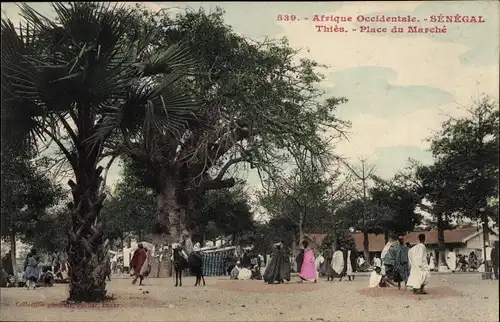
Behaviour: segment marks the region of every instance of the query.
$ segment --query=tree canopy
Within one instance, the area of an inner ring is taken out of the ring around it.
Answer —
[[[387,219],[382,221],[387,231],[403,235],[411,231],[422,222],[422,215],[415,212],[422,199],[412,191],[407,189],[406,187],[397,185],[397,181],[394,179],[387,181],[377,177],[374,177],[375,186],[370,189],[370,194],[373,202],[377,205],[379,209],[386,209],[389,213]]]
[[[126,237],[134,237],[142,241],[146,236],[151,234],[153,225],[156,220],[156,196],[154,191],[140,184],[135,177],[126,175],[124,170],[124,174],[116,185],[113,191],[104,203],[103,214],[106,230],[106,237],[112,240],[119,240],[122,244]]]
[[[240,164],[244,164],[258,171],[263,177],[272,178],[274,174],[280,173],[287,164],[293,166],[297,150],[305,150],[319,159],[326,160],[331,152],[331,140],[340,137],[348,124],[336,117],[335,110],[339,104],[346,102],[346,98],[330,98],[323,100],[323,93],[318,86],[323,77],[317,70],[322,67],[319,63],[300,57],[299,50],[291,48],[286,39],[257,42],[237,34],[225,24],[223,11],[218,8],[212,12],[188,10],[173,17],[166,12],[152,13],[145,9],[136,17],[138,25],[157,30],[158,34],[151,44],[152,48],[162,48],[166,43],[182,41],[190,50],[197,61],[197,68],[191,76],[193,82],[188,85],[204,102],[203,110],[196,122],[191,122],[179,140],[156,136],[154,155],[151,149],[126,149],[136,162],[136,173],[146,185],[163,194],[158,210],[172,234],[177,234],[182,225],[196,212],[191,203],[206,191],[233,186],[236,182],[230,171]]]
[[[197,237],[197,241],[204,240],[212,240],[220,236],[233,236],[233,242],[238,242],[241,237],[255,229],[255,223],[252,210],[248,202],[250,198],[242,185],[238,185],[232,188],[211,191],[203,196],[200,202],[199,218],[197,221],[202,227],[200,233]]]
[[[1,165],[1,174],[2,188],[1,196],[2,200],[1,205],[1,232],[2,238],[7,238],[13,236],[21,238],[25,240],[31,238],[39,226],[44,224],[41,220],[48,208],[52,207],[62,200],[63,192],[61,188],[52,181],[50,177],[40,171],[42,169],[31,157],[30,153],[26,153],[21,150],[14,150],[2,144]]]
[[[481,219],[478,209],[485,208],[490,217],[497,222],[498,217],[489,204],[489,200],[498,197],[499,155],[499,111],[498,102],[492,101],[489,97],[483,96],[467,110],[468,115],[458,119],[450,118],[442,125],[442,129],[431,138],[431,151],[436,161],[436,166],[444,182],[444,188],[453,192],[447,195],[448,199],[447,208],[450,212],[457,212],[472,219]]]

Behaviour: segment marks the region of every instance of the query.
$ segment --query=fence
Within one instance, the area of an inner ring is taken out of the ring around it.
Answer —
[[[203,264],[203,272],[204,276],[221,276],[225,275],[225,270],[228,257],[229,258],[233,258],[235,251],[235,247],[230,247],[226,248],[206,251],[202,251],[201,253]]]

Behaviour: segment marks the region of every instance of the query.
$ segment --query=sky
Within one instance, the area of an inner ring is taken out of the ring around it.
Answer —
[[[225,21],[237,32],[255,39],[266,37],[276,38],[287,37],[292,47],[304,49],[302,55],[329,66],[325,73],[326,79],[321,85],[329,95],[347,97],[349,102],[339,107],[338,116],[352,122],[348,140],[336,144],[336,152],[356,164],[362,158],[375,167],[377,175],[388,179],[407,164],[408,157],[428,164],[432,162],[432,156],[427,150],[429,146],[425,139],[440,128],[440,124],[449,117],[458,117],[464,115],[464,106],[470,106],[482,92],[498,100],[499,78],[499,1],[376,2],[269,2],[252,3],[240,2],[149,2],[145,5],[154,10],[174,7],[173,13],[180,11],[185,7],[210,9],[219,6],[226,11]],[[425,27],[447,27],[447,33],[422,34],[408,33],[373,33],[359,32],[362,27],[390,28],[395,25],[405,28],[410,25]],[[381,15],[416,17],[420,22],[409,24],[394,24],[355,22],[360,15],[366,17]],[[430,15],[442,15],[482,16],[485,23],[430,23]],[[352,17],[352,22],[339,23],[313,22],[313,15]],[[2,13],[14,21],[19,20],[18,10],[13,3],[2,3]],[[316,32],[317,24],[342,27],[348,32]],[[239,175],[247,178],[247,184],[258,188],[260,182],[256,173],[249,172]],[[108,183],[116,183],[120,175],[120,168],[116,164],[109,173]],[[51,15],[51,8],[48,3],[31,3],[42,14]],[[296,21],[278,21],[278,15],[296,16]]]

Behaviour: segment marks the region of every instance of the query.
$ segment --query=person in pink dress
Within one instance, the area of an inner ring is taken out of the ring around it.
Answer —
[[[301,282],[306,281],[313,282],[317,282],[317,274],[315,260],[315,256],[313,250],[309,247],[309,243],[305,239],[302,243],[304,250],[304,255],[300,273],[299,275]]]

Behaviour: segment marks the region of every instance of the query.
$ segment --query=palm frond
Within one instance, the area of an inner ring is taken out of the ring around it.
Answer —
[[[164,52],[154,52],[143,62],[136,64],[140,69],[144,76],[149,76],[173,72],[177,68],[183,68],[184,72],[189,72],[191,69],[196,67],[196,61],[193,57],[188,47],[182,44],[176,44],[169,47]]]
[[[34,143],[34,135],[43,136],[42,132],[60,138],[61,147],[68,144],[66,139],[79,140],[83,137],[74,133],[86,133],[81,144],[91,144],[86,151],[101,151],[104,142],[122,132],[149,138],[149,132],[153,135],[179,135],[193,118],[202,104],[189,90],[187,75],[196,67],[196,63],[187,47],[181,44],[173,45],[163,50],[152,50],[151,42],[156,34],[155,30],[130,30],[133,10],[123,5],[112,6],[108,3],[90,2],[51,3],[58,19],[47,18],[26,4],[20,5],[21,15],[25,20],[17,31],[11,22],[2,20],[2,93],[6,93],[2,101],[2,123],[11,122],[12,126],[5,127],[18,142],[22,136]],[[71,129],[65,120],[67,116],[71,118],[76,129]],[[59,124],[63,124],[66,134],[59,133]]]
[[[21,149],[36,146],[36,141],[42,137],[43,129],[47,123],[45,118],[46,112],[43,107],[39,105],[34,101],[30,99],[30,96],[36,96],[34,73],[32,66],[23,58],[30,53],[32,43],[27,36],[29,32],[22,35],[17,34],[16,29],[11,21],[2,19],[1,30],[1,39],[2,43],[1,50],[2,60],[1,58],[2,68],[1,74],[2,94],[1,116],[2,120],[2,139],[8,144]],[[23,91],[26,95],[19,95],[19,91]]]
[[[202,105],[200,99],[193,95],[184,84],[189,70],[195,67],[196,62],[185,47],[175,45],[168,48],[163,53],[155,54],[147,59],[145,63],[132,65],[139,67],[138,74],[138,79],[130,89],[127,99],[121,103],[120,108],[107,107],[106,111],[103,115],[103,121],[96,129],[90,140],[94,143],[105,138],[110,137],[116,128],[123,129],[130,133],[142,133],[147,142],[153,132],[158,134],[179,136],[186,127],[187,123],[192,120]],[[154,76],[149,74],[155,70]]]

